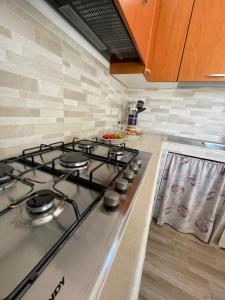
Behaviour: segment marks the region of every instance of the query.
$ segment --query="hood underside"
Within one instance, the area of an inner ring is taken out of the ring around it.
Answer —
[[[129,34],[113,1],[111,0],[46,0],[78,31],[110,62],[119,62],[140,61],[140,59],[136,49]]]

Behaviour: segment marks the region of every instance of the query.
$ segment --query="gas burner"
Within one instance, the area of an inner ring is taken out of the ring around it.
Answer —
[[[13,173],[14,169],[13,167],[7,164],[0,164],[0,184],[3,183],[4,183],[12,179],[10,175],[11,174]]]
[[[64,209],[65,205],[64,201],[56,198],[54,193],[50,190],[44,189],[46,190],[40,190],[31,195],[29,200],[26,202],[26,206],[22,206],[20,210],[20,214],[18,214],[17,219],[17,224],[22,224],[28,226],[39,226],[45,224],[58,217]]]
[[[82,140],[78,142],[78,146],[82,151],[87,153],[91,153],[94,147],[94,143],[92,141],[86,140]]]
[[[110,151],[110,158],[116,160],[122,160],[122,159],[124,155],[124,151],[119,147],[113,147]]]
[[[73,168],[80,171],[83,170],[85,170],[88,166],[89,159],[85,156],[85,154],[78,152],[66,152],[68,153],[64,153],[60,158],[60,163],[63,167],[72,169]]]
[[[44,213],[53,208],[54,206],[54,202],[55,196],[53,192],[51,190],[43,189],[44,190],[40,190],[30,196],[30,199],[26,202],[27,208],[27,210],[33,214],[37,214]]]

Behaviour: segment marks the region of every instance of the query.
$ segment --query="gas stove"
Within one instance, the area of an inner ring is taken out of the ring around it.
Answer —
[[[69,294],[79,295],[76,299],[87,299],[92,292],[84,293],[77,276],[83,277],[75,260],[84,255],[83,260],[87,262],[92,258],[87,255],[95,252],[95,246],[91,243],[94,237],[97,243],[99,232],[93,232],[94,228],[105,225],[99,245],[105,243],[104,236],[110,233],[118,234],[124,221],[128,216],[134,196],[143,176],[150,155],[131,148],[126,147],[125,143],[118,145],[108,143],[97,138],[81,140],[75,138],[69,143],[59,142],[47,145],[43,144],[37,147],[26,149],[19,156],[0,161],[0,238],[1,242],[0,253],[0,299],[56,299],[68,299]],[[112,243],[107,245],[103,244],[99,251],[105,251],[104,255],[98,259],[98,268],[102,270],[99,263],[102,259],[103,267]],[[71,282],[67,286],[67,292],[59,292],[66,279]],[[76,254],[85,240],[86,245],[83,250]],[[96,270],[95,262],[90,261],[89,266]],[[55,271],[48,277],[48,272],[52,267]],[[45,276],[48,278],[44,285],[40,285]],[[67,251],[74,252],[74,256],[66,255]],[[93,246],[93,252],[83,253],[91,250],[89,243]],[[105,231],[109,225],[109,232]],[[48,281],[50,286],[45,286]],[[64,262],[62,267],[62,256]],[[79,286],[75,285],[79,281]],[[83,267],[87,264],[84,262]]]

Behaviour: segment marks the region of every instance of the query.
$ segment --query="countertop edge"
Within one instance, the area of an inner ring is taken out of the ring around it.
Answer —
[[[100,291],[98,299],[102,300],[103,299],[131,299],[133,294],[134,295],[138,293],[140,283],[142,268],[144,261],[146,244],[147,244],[148,231],[151,218],[151,214],[154,201],[154,197],[157,179],[156,172],[158,173],[160,161],[162,145],[161,137],[159,135],[155,135],[156,139],[156,145],[152,148],[145,144],[146,139],[141,138],[139,141],[132,141],[128,146],[144,151],[152,153],[152,157],[148,166],[140,188],[136,196],[135,202],[126,225],[122,239],[112,265],[108,273],[105,283]],[[135,214],[139,214],[144,213],[144,217],[141,215],[143,222],[139,222],[135,224]],[[138,234],[138,231],[140,233],[136,240],[133,235]],[[149,185],[145,185],[147,181],[149,181]],[[150,193],[149,190],[149,186],[151,186]],[[136,143],[138,143],[139,147],[137,147]],[[126,285],[126,289],[122,288]]]
[[[112,266],[115,258],[117,254],[118,249],[122,240],[128,224],[129,219],[135,206],[139,193],[143,185],[143,183],[147,174],[148,169],[151,162],[152,157],[151,157],[148,163],[148,166],[147,166],[142,179],[139,186],[135,193],[134,198],[131,205],[127,218],[121,226],[121,228],[119,228],[117,235],[120,235],[120,237],[117,241],[117,243],[118,244],[114,245],[115,252],[109,267],[106,273],[102,274],[99,275],[99,286],[98,283],[95,292],[94,290],[90,298],[91,299],[99,299],[105,282],[106,282],[108,274],[109,274],[111,266]],[[101,275],[105,275],[105,279],[103,281]]]
[[[158,176],[161,157],[161,151],[160,153],[160,157],[159,157],[157,169],[155,174],[156,174],[153,185],[152,194],[150,198],[148,210],[148,215],[146,219],[143,236],[140,248],[140,251],[137,260],[136,267],[136,271],[134,275],[133,282],[132,287],[131,285],[130,295],[129,299],[134,300],[136,300],[138,297],[141,281],[141,276],[142,274],[145,257],[146,251],[146,247],[148,239],[149,229],[152,217],[152,214],[154,205],[154,201],[155,193],[157,185],[157,176]]]

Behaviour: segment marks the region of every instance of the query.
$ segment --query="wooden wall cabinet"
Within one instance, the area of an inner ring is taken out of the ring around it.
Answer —
[[[123,19],[123,20],[131,35],[134,43],[142,61],[144,65],[147,63],[148,55],[148,51],[150,39],[152,22],[153,18],[154,8],[154,4],[155,0],[116,0],[115,3]]]
[[[132,38],[141,59],[141,62],[112,63],[110,65],[110,74],[137,74],[141,73],[146,75],[147,79],[149,76],[148,64],[149,58],[149,49],[151,49],[152,34],[153,28],[156,28],[156,8],[159,8],[161,0],[114,0],[115,3]]]
[[[225,81],[225,0],[195,0],[192,16],[186,42],[179,75],[178,81]]]
[[[111,74],[126,74],[143,73],[148,81],[155,82],[198,81],[225,81],[225,0],[116,0],[117,4],[129,31],[139,52],[142,61],[141,63],[135,62],[111,65]]]
[[[155,26],[153,34],[156,36],[151,40],[152,48],[149,52],[149,56],[147,64],[147,69],[151,70],[151,75],[146,79],[155,82],[163,81],[164,82],[170,81],[172,82],[177,80],[180,64],[185,43],[188,28],[191,16],[192,9],[194,0],[161,0],[161,4],[159,14],[159,18]]]
[[[117,63],[111,65],[111,73],[113,74],[140,73],[140,69],[148,81],[175,81],[177,80],[179,68],[189,24],[194,0],[118,0],[116,2],[120,12],[131,35],[142,60],[142,64],[138,63],[127,63],[123,64]]]

